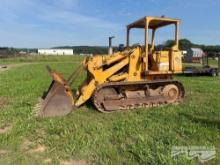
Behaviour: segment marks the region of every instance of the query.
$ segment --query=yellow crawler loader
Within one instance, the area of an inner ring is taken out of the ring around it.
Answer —
[[[182,64],[181,53],[179,49],[179,25],[180,21],[178,19],[174,19],[162,17],[145,17],[132,23],[127,26],[127,45],[124,50],[108,55],[99,55],[87,57],[84,60],[70,76],[68,80],[66,80],[57,72],[48,68],[48,70],[53,80],[47,92],[42,97],[36,107],[37,115],[41,117],[61,116],[66,115],[89,100],[91,100],[98,111],[107,113],[117,111],[145,107],[159,106],[161,105],[180,102],[184,97],[184,88],[181,83],[173,79],[174,74],[182,73]],[[169,25],[174,25],[175,29],[174,46],[160,50],[156,50],[154,43],[155,34],[158,29]],[[144,32],[145,43],[144,46],[137,45],[131,46],[129,45],[130,31],[135,28],[142,28]],[[78,89],[75,93],[71,89],[71,85],[79,74],[81,70],[82,66],[87,72],[87,78]],[[152,35],[148,35],[150,31]]]

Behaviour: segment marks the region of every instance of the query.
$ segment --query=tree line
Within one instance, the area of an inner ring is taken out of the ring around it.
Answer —
[[[186,39],[180,39],[179,42],[179,46],[180,50],[187,50],[193,47],[194,48],[200,48],[205,52],[209,53],[214,52],[218,52],[219,54],[220,50],[220,45],[212,45],[196,44],[191,42],[190,40]],[[173,45],[174,43],[174,41],[172,40],[167,40],[164,44],[164,45],[169,47]]]
[[[64,46],[62,47],[55,47],[57,48],[61,48],[65,49],[66,48],[73,49],[75,54],[82,54],[80,53],[87,54],[107,54],[108,52],[108,47],[106,46]],[[220,45],[212,45],[196,44],[191,42],[190,40],[186,39],[180,39],[179,42],[179,46],[180,50],[188,50],[193,47],[196,48],[201,48],[203,51],[208,53],[217,52],[219,53],[220,51]],[[172,40],[166,40],[162,45],[158,45],[155,47],[169,47],[173,45],[174,43],[174,41]],[[116,47],[113,47],[113,50],[117,51],[116,50],[119,48],[115,46]]]
[[[60,48],[65,49],[73,49],[75,55],[76,54],[107,54],[108,52],[108,47],[106,46],[62,46],[58,47],[53,47],[56,49]],[[220,45],[210,45],[196,44],[187,39],[181,39],[180,38],[179,43],[180,50],[188,50],[193,47],[200,48],[205,52],[209,53],[218,52],[219,54],[220,50]],[[18,49],[14,48],[0,47],[0,56],[2,55],[7,56],[12,55],[19,54],[19,52],[36,53],[37,53],[37,49]],[[161,45],[157,45],[158,48],[165,47],[169,47],[173,45],[174,43],[174,41],[172,40],[168,40]],[[118,47],[113,47],[113,51],[117,51]]]

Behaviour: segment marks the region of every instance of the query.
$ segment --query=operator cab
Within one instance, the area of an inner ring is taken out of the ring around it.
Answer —
[[[166,73],[170,74],[174,73],[178,73],[182,72],[182,66],[181,53],[179,49],[179,25],[180,21],[181,20],[162,17],[145,17],[143,18],[138,20],[132,23],[127,26],[127,47],[129,47],[130,37],[130,33],[131,29],[138,28],[144,29],[145,33],[144,44],[144,49],[142,53],[143,63],[142,71],[148,74],[162,74]],[[155,35],[158,29],[170,25],[174,25],[175,27],[175,32],[174,41],[173,45],[169,48],[165,47],[161,47],[156,49],[155,44]],[[151,30],[151,38],[149,37],[149,33]],[[149,42],[147,41],[152,40]]]

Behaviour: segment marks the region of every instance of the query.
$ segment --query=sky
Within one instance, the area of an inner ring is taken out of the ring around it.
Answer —
[[[126,30],[126,25],[136,20],[145,16],[159,16],[163,15],[168,17],[181,19],[180,34],[180,38],[189,38],[193,43],[213,45],[220,45],[220,0],[0,0],[0,47],[3,46],[23,48],[45,48],[57,46],[63,46],[67,45],[71,46],[82,45],[91,45],[89,46],[100,45],[104,46],[108,45],[108,36],[112,35],[116,37],[113,41],[114,46],[125,42]],[[156,42],[160,43],[168,39],[172,39],[172,33],[169,28],[164,31],[159,32],[155,35],[159,38]],[[143,42],[143,31],[134,31],[131,38],[133,43]]]

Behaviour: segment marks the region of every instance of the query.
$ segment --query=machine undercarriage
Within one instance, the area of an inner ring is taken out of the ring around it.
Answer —
[[[122,110],[128,110],[138,108],[145,108],[159,106],[166,104],[173,103],[178,103],[182,101],[185,92],[183,87],[181,83],[177,81],[173,80],[156,80],[154,81],[131,82],[123,82],[107,83],[100,86],[97,89],[94,93],[92,100],[93,100],[93,103],[97,109],[102,112],[110,112]]]

